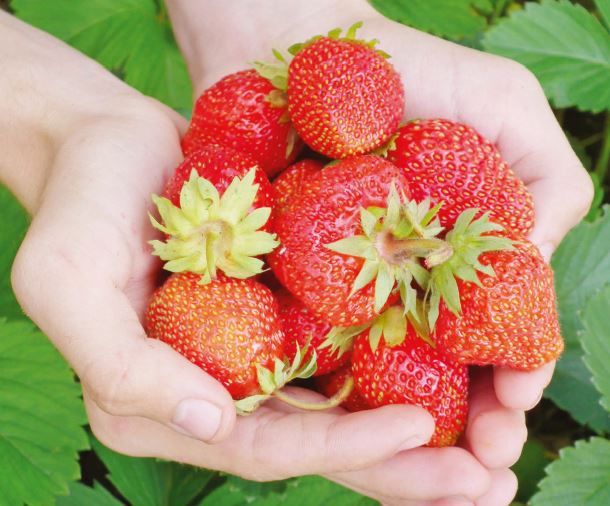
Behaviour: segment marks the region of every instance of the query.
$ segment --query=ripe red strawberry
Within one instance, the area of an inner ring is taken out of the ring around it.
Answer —
[[[263,207],[275,208],[275,193],[266,175],[250,157],[231,148],[214,145],[206,145],[186,157],[183,163],[177,167],[173,174],[167,182],[162,196],[168,199],[176,206],[180,207],[180,192],[185,183],[189,180],[192,171],[196,170],[198,175],[210,181],[222,195],[236,176],[242,178],[246,175],[251,168],[256,167],[254,181],[259,186],[251,209]],[[268,231],[272,229],[273,212],[263,229]]]
[[[427,446],[439,447],[451,445],[455,443],[465,427],[468,409],[468,369],[443,355],[440,348],[433,348],[416,334],[410,325],[404,340],[401,344],[390,346],[384,340],[380,341],[375,351],[371,349],[368,331],[356,337],[352,354],[352,371],[356,388],[361,396],[370,406],[375,407],[391,404],[411,404],[423,407],[433,416],[437,428]]]
[[[316,38],[304,44],[289,64],[287,80],[288,106],[291,120],[302,139],[313,149],[331,158],[342,158],[371,151],[386,142],[397,128],[403,116],[404,106],[404,94],[400,76],[382,53],[375,50],[373,44],[354,39],[354,33],[359,24],[351,28],[345,38],[340,38],[336,32],[326,37]]]
[[[266,79],[262,77],[254,70],[244,70],[224,77],[201,95],[195,104],[190,126],[182,141],[183,152],[187,155],[208,144],[218,144],[231,147],[248,155],[257,162],[270,177],[291,163],[297,157],[302,145],[288,119],[285,97]]]
[[[190,273],[173,274],[153,295],[145,315],[145,326],[149,336],[165,342],[222,383],[236,400],[261,392],[255,363],[274,371],[275,359],[283,359],[284,337],[277,314],[277,304],[270,290],[263,285],[252,280],[239,280],[221,276],[206,285],[199,284],[200,276]]]
[[[268,256],[268,261],[281,283],[312,312],[335,326],[343,327],[366,324],[375,318],[381,307],[376,308],[374,275],[381,264],[386,265],[382,258],[374,261],[371,278],[358,277],[365,263],[364,259],[331,250],[328,246],[340,240],[363,233],[361,209],[371,206],[386,207],[392,183],[408,196],[408,187],[398,168],[379,157],[370,154],[343,160],[314,174],[308,179],[305,191],[291,199],[285,211],[275,219],[276,230],[281,246]],[[384,306],[394,285],[392,280],[384,285],[384,295],[377,306]],[[357,279],[364,280],[366,285],[351,293]]]
[[[352,374],[350,364],[347,364],[337,370],[327,375],[317,377],[315,383],[318,391],[329,398],[337,394],[345,382],[348,376]],[[349,411],[354,412],[372,408],[359,393],[355,388],[341,405]]]
[[[509,168],[494,145],[469,126],[442,119],[429,119],[409,122],[398,130],[398,135],[387,155],[387,159],[402,169],[410,185],[413,198],[419,201],[429,196],[433,204],[443,203],[438,215],[443,226],[450,227],[465,209],[474,208],[490,212],[491,219],[517,234],[526,235],[532,230],[534,221],[533,200],[526,187]]]
[[[331,346],[321,347],[328,337],[333,327],[312,313],[297,299],[284,289],[274,293],[279,305],[279,316],[282,328],[286,337],[285,353],[290,361],[294,360],[298,345],[302,351],[306,345],[310,345],[305,360],[312,355],[312,350],[316,350],[317,360],[317,369],[313,376],[320,376],[335,370],[348,361],[349,355],[344,348],[335,349]],[[342,329],[347,330],[349,339],[349,329]]]
[[[536,247],[523,238],[519,238],[514,250],[486,252],[478,258],[480,262],[487,269],[491,267],[495,275],[479,273],[480,284],[457,279],[461,308],[459,316],[450,311],[445,303],[441,303],[435,336],[436,343],[451,357],[464,364],[486,365],[491,364],[522,370],[531,370],[559,357],[563,349],[557,312],[552,269],[543,259]]]
[[[323,168],[324,164],[318,160],[304,159],[292,165],[280,173],[274,181],[272,185],[276,196],[276,206],[275,208],[278,213],[283,211],[286,206],[289,199],[294,195],[298,195],[306,185],[309,178],[314,174]]]

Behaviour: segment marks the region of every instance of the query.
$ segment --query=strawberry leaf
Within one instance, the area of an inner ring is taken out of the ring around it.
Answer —
[[[71,0],[55,0],[51,2],[38,0],[12,0],[11,6],[19,18],[54,35],[93,58],[110,70],[122,76],[128,84],[176,109],[190,110],[192,106],[192,91],[185,63],[175,43],[167,15],[155,0],[99,0],[84,2],[75,2]]]
[[[70,483],[68,496],[59,497],[57,501],[57,506],[81,506],[85,505],[90,506],[123,506],[123,503],[117,499],[105,488],[96,482],[92,488],[78,482]]]
[[[610,207],[605,206],[602,217],[593,222],[583,221],[567,235],[552,258],[552,266],[555,272],[555,280],[561,329],[565,342],[565,350],[557,365],[553,381],[544,394],[555,402],[561,408],[568,411],[575,420],[588,425],[599,432],[610,431],[610,419],[599,403],[600,395],[591,381],[591,375],[583,361],[583,351],[578,334],[583,328],[579,314],[585,309],[589,298],[610,283],[610,251],[607,246],[610,242]]]
[[[109,449],[93,438],[91,444],[109,472],[108,479],[127,500],[128,504],[154,506],[188,506],[214,476],[213,472],[175,463],[159,461],[152,458],[135,458],[121,455]],[[79,504],[91,504],[88,502],[83,502]]]
[[[88,441],[82,426],[86,421],[79,385],[75,381],[72,371],[46,337],[26,321],[10,322],[0,319],[0,461],[2,465],[2,477],[0,481],[0,504],[13,505],[23,504],[38,505],[53,503],[55,496],[68,494],[68,483],[81,477],[77,452],[88,448]]]
[[[602,395],[600,403],[610,414],[610,376],[608,369],[610,362],[610,341],[608,337],[608,328],[607,319],[610,312],[610,285],[606,285],[605,289],[590,299],[582,316],[584,329],[580,336],[585,353],[584,361],[593,375],[592,381]]]
[[[7,188],[0,184],[0,205],[2,224],[0,227],[2,231],[2,246],[0,249],[0,317],[15,318],[23,318],[23,313],[14,296],[10,282],[10,274],[14,258],[24,236],[29,224],[29,218],[26,212]]]
[[[385,16],[406,25],[438,35],[457,40],[474,37],[486,28],[487,22],[483,14],[491,12],[492,8],[490,0],[369,0],[372,6]]]
[[[547,475],[539,484],[540,492],[534,495],[531,501],[531,506],[557,506],[561,505],[598,506],[610,504],[610,441],[595,437],[588,441],[578,440],[574,447],[563,448],[560,452],[560,458],[547,467],[546,471]],[[579,479],[574,479],[576,475]]]
[[[575,106],[583,110],[595,112],[610,108],[610,34],[597,18],[583,7],[564,0],[544,0],[540,3],[527,2],[524,9],[516,12],[486,33],[483,43],[486,50],[517,60],[528,67],[539,79],[547,95],[557,107]],[[605,7],[603,12],[608,13],[607,2],[598,2]]]

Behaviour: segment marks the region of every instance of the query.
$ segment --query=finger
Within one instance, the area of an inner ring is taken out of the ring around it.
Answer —
[[[509,506],[517,493],[518,483],[516,476],[510,469],[498,469],[490,471],[491,485],[487,493],[475,501],[476,506]]]
[[[518,371],[504,367],[496,367],[494,370],[494,388],[498,399],[500,403],[508,408],[526,410],[532,409],[540,400],[544,389],[551,381],[555,365],[555,360],[535,370],[526,372]]]
[[[452,497],[474,500],[486,493],[490,484],[489,472],[467,451],[456,447],[446,448],[419,448],[401,453],[390,459],[368,469],[346,473],[338,473],[327,476],[331,479],[369,496],[374,496],[383,502],[392,505],[409,504],[405,501],[432,501]]]
[[[465,435],[465,442],[468,448],[481,463],[489,469],[505,468],[511,466],[518,460],[527,437],[527,431],[524,412],[507,408],[500,404],[496,397],[493,386],[492,369],[486,368],[473,371],[471,387],[469,418]]]
[[[88,397],[86,403],[92,427],[102,442],[118,451],[136,456],[162,458],[238,474],[243,477],[256,480],[276,480],[304,474],[317,474],[348,470],[373,465],[396,454],[403,449],[419,445],[432,435],[433,427],[430,416],[419,408],[404,406],[391,406],[368,412],[339,415],[319,413],[281,414],[263,406],[249,417],[240,417],[230,438],[218,444],[211,445],[185,437],[150,419],[131,417],[112,417],[100,410]]]

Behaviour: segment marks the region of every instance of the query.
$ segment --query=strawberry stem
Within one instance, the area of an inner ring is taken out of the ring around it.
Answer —
[[[445,241],[437,238],[417,238],[397,239],[391,232],[387,231],[378,235],[376,244],[380,257],[390,264],[400,266],[406,261],[418,257],[425,259],[425,265],[429,268],[440,264],[448,260],[453,254],[453,249],[451,245]]]
[[[346,379],[340,390],[334,395],[326,401],[316,403],[306,402],[292,397],[288,395],[281,390],[275,391],[272,395],[287,404],[297,408],[309,411],[320,411],[336,407],[346,400],[354,388],[354,381],[351,375],[346,378]]]

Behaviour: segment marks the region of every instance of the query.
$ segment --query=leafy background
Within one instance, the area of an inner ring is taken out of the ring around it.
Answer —
[[[561,124],[596,184],[596,199],[587,218],[570,233],[553,257],[562,329],[566,342],[566,353],[557,365],[557,372],[543,402],[527,416],[531,435],[515,468],[520,484],[516,504],[565,506],[610,505],[610,331],[607,323],[610,312],[610,206],[606,206],[610,149],[610,0],[581,1],[549,0],[528,3],[506,0],[369,0],[381,13],[402,23],[466,45],[518,60],[532,70],[541,82]],[[0,267],[0,506],[31,505],[153,506],[158,505],[195,506],[252,504],[256,506],[333,504],[362,506],[376,503],[316,476],[263,484],[248,482],[240,478],[151,459],[138,459],[118,455],[94,440],[88,431],[78,384],[69,368],[47,340],[22,313],[10,289],[10,266],[28,224],[27,215],[6,189],[0,186],[1,237]],[[162,0],[52,0],[0,0],[0,6],[12,10],[18,17],[53,34],[101,62],[133,86],[186,114],[192,106],[191,88],[184,62],[175,44]]]

